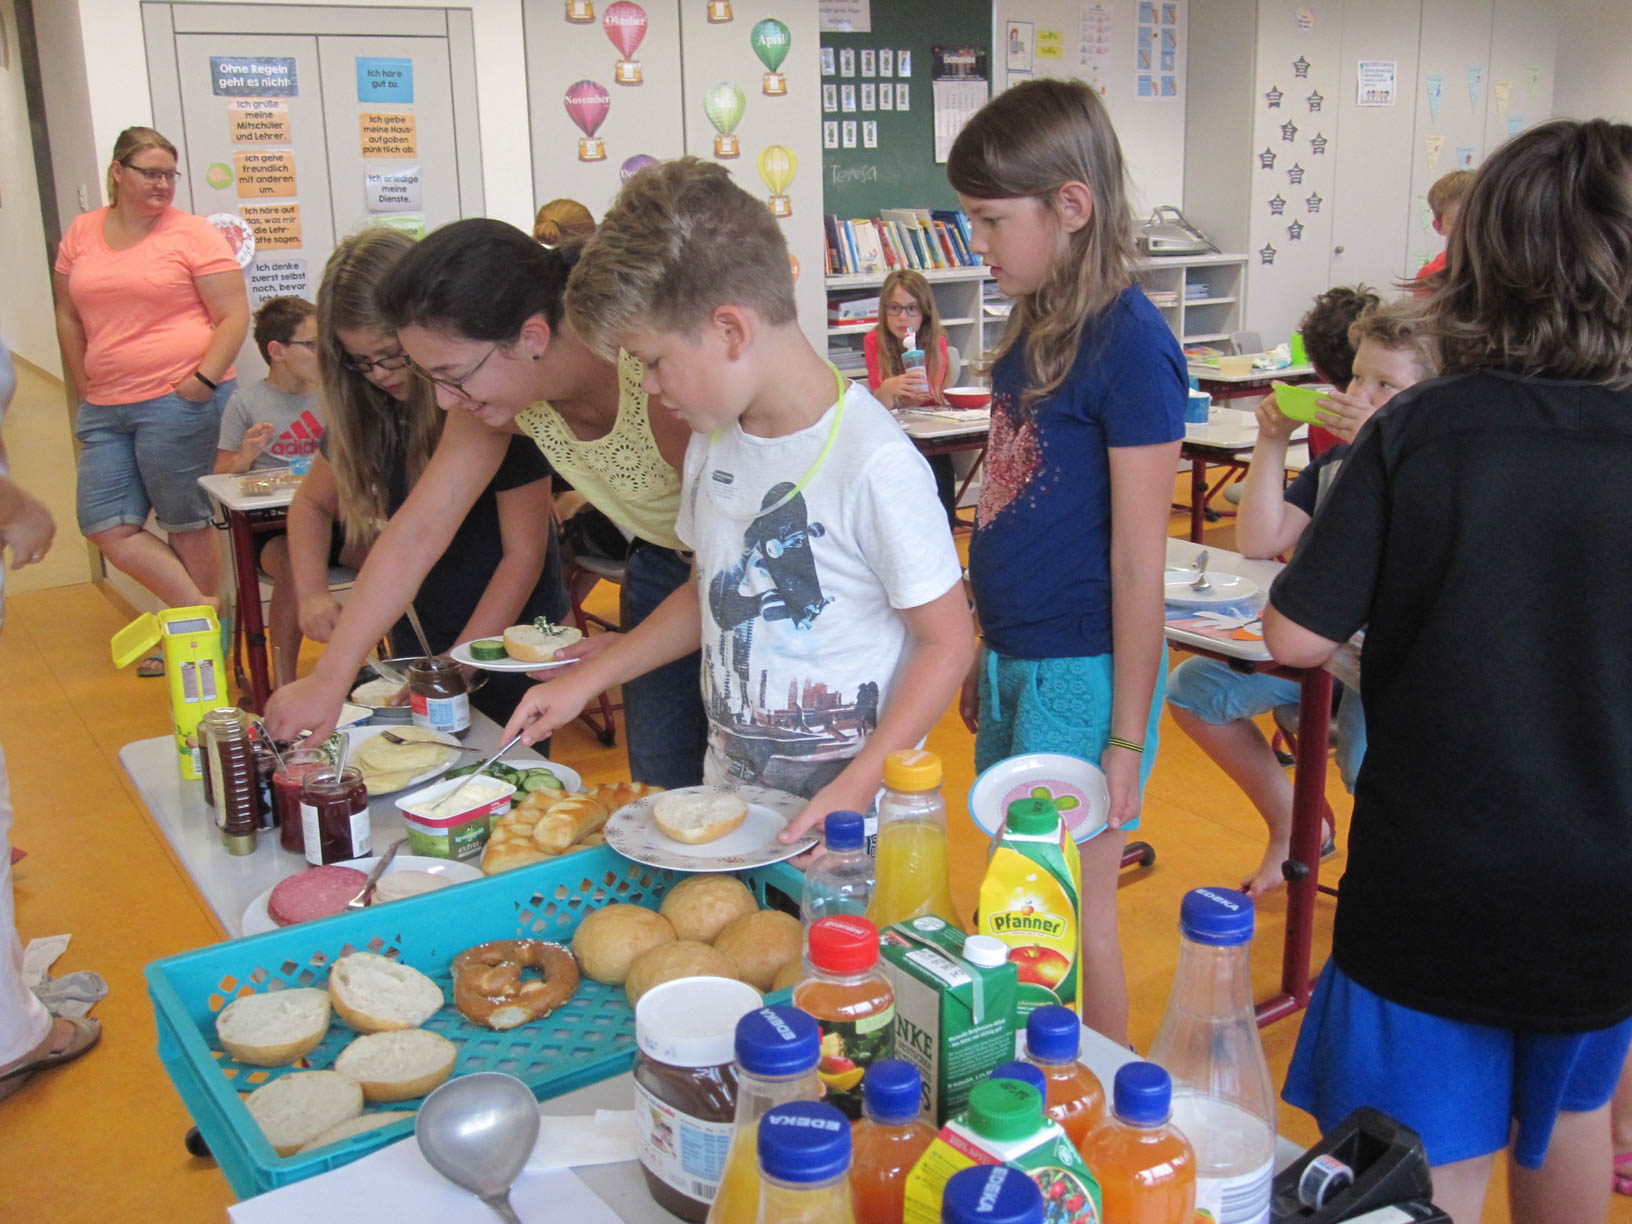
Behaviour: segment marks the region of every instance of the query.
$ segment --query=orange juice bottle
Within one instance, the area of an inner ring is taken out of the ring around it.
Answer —
[[[1119,1068],[1113,1085],[1114,1113],[1091,1132],[1082,1148],[1083,1159],[1100,1184],[1104,1219],[1119,1224],[1190,1224],[1196,1205],[1196,1159],[1188,1139],[1171,1124],[1171,1081],[1166,1071],[1154,1063],[1132,1062]]]
[[[936,1131],[918,1119],[923,1089],[921,1075],[915,1064],[890,1058],[873,1064],[866,1072],[863,1082],[864,1118],[853,1125],[854,1150],[849,1181],[859,1218],[870,1224],[903,1224],[905,1184],[912,1167],[936,1136]]]
[[[1026,1061],[1040,1069],[1047,1081],[1045,1114],[1060,1124],[1079,1152],[1089,1132],[1105,1117],[1106,1103],[1102,1084],[1094,1073],[1078,1061],[1081,1031],[1078,1015],[1063,1006],[1049,1005],[1032,1010],[1026,1021]]]
[[[821,1031],[818,1077],[826,1090],[825,1100],[853,1120],[862,1116],[861,1083],[867,1068],[894,1055],[895,1001],[893,989],[879,966],[879,931],[867,918],[844,915],[817,920],[808,930],[808,976],[794,987],[792,1003],[815,1019]]]
[[[932,913],[956,928],[961,926],[950,897],[944,799],[941,794],[942,766],[937,755],[921,749],[895,751],[886,756],[883,773],[884,793],[879,803],[875,882],[867,917],[879,928]]]

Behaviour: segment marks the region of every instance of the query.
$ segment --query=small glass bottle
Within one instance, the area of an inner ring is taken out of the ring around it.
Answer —
[[[776,1106],[765,1114],[758,1126],[759,1167],[763,1178],[758,1224],[856,1224],[848,1179],[851,1158],[852,1138],[849,1122],[832,1106],[822,1102],[802,1101]]]
[[[438,656],[430,656],[414,661],[406,671],[413,725],[463,738],[470,727],[470,710],[468,686],[463,669],[452,660]]]
[[[982,1165],[961,1169],[946,1182],[941,1209],[941,1224],[1044,1224],[1046,1204],[1041,1189],[1024,1170],[1012,1165]]]
[[[853,1154],[850,1176],[852,1194],[859,1217],[868,1224],[903,1224],[907,1174],[936,1136],[937,1131],[919,1119],[923,1084],[918,1067],[904,1060],[890,1059],[872,1064],[863,1078],[864,1117],[853,1126]]]
[[[1119,1068],[1114,1079],[1114,1112],[1092,1131],[1082,1147],[1082,1157],[1101,1187],[1103,1219],[1121,1224],[1190,1224],[1196,1209],[1196,1157],[1188,1139],[1171,1121],[1171,1082],[1167,1072],[1152,1062],[1131,1062]]]
[[[1080,1149],[1088,1134],[1104,1117],[1106,1106],[1105,1094],[1099,1078],[1079,1061],[1081,1028],[1078,1016],[1068,1008],[1058,1005],[1049,1005],[1032,1010],[1026,1021],[1026,1060],[1040,1069],[1047,1081],[1045,1113],[1062,1126],[1074,1146]]]
[[[853,811],[834,811],[827,816],[824,826],[826,852],[805,872],[801,910],[802,919],[806,927],[823,918],[844,915],[865,915],[870,902],[874,884],[874,863],[864,848],[865,832],[863,815]]]
[[[929,751],[915,749],[892,752],[886,756],[883,773],[884,793],[879,802],[875,885],[867,916],[880,928],[932,913],[953,926],[962,927],[950,897],[945,805],[941,791],[942,767],[940,759]]]
[[[821,1062],[818,1073],[826,1091],[826,1099],[853,1120],[862,1116],[862,1079],[868,1067],[894,1055],[895,998],[892,986],[879,967],[879,931],[866,917],[843,916],[821,919],[808,929],[808,975],[794,987],[793,1004],[814,1017],[821,1027]]]
[[[272,792],[281,846],[284,850],[303,855],[305,850],[304,828],[301,810],[301,794],[305,779],[312,774],[333,768],[325,753],[315,749],[297,748],[283,752],[281,764],[272,777]]]
[[[758,1155],[758,1124],[772,1107],[794,1101],[817,1101],[823,1092],[816,1070],[820,1056],[820,1033],[815,1019],[796,1007],[776,1004],[752,1011],[738,1021],[735,1037],[737,1092],[734,1126],[720,1184],[707,1217],[708,1224],[758,1224],[761,1188]]]
[[[368,797],[361,771],[349,766],[337,773],[332,767],[307,776],[304,780],[301,795],[301,814],[306,861],[313,865],[329,864],[367,856],[371,850],[371,828],[368,810]]]
[[[213,796],[217,823],[224,847],[233,855],[248,855],[254,852],[260,824],[259,793],[255,757],[247,714],[235,707],[221,707],[207,712],[199,728],[206,744],[206,767],[209,777],[208,793]]]

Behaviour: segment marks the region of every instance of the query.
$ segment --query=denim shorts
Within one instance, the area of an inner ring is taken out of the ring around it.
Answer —
[[[1288,1103],[1312,1113],[1327,1134],[1354,1109],[1367,1104],[1405,1123],[1420,1134],[1431,1165],[1444,1165],[1501,1151],[1512,1142],[1516,1163],[1531,1170],[1542,1165],[1558,1113],[1598,1110],[1611,1100],[1632,1038],[1632,1019],[1608,1029],[1582,1033],[1529,1033],[1448,1019],[1396,1004],[1358,984],[1331,961],[1320,975],[1302,1025],[1282,1096]]]
[[[149,400],[123,405],[80,404],[73,432],[81,444],[77,481],[77,521],[82,534],[88,535],[122,525],[143,526],[151,509],[160,528],[171,533],[205,528],[211,520],[211,504],[197,479],[213,471],[222,412],[236,385],[236,379],[222,382],[208,402],[193,403],[172,392]]]
[[[1057,753],[1071,755],[1098,765],[1110,734],[1114,685],[1112,654],[1037,660],[1007,657],[986,648],[982,657],[979,719],[975,750],[976,775],[1007,757],[1029,753]],[[1144,788],[1155,761],[1167,670],[1165,646],[1147,722],[1140,768],[1140,788]],[[1122,827],[1128,831],[1139,827],[1137,818]]]
[[[621,685],[630,769],[632,779],[671,789],[701,784],[708,744],[708,722],[701,694],[701,651],[658,667]],[[641,623],[674,591],[691,583],[691,559],[667,548],[637,540],[628,555],[621,593],[620,626],[626,631]]]

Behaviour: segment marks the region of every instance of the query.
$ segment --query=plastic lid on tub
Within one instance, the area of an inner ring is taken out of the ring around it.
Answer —
[[[736,1061],[746,1073],[764,1076],[787,1076],[808,1071],[815,1067],[820,1057],[820,1033],[816,1021],[800,1009],[787,1005],[771,1005],[748,1012],[736,1022],[734,1048]]]
[[[886,788],[911,792],[926,791],[940,786],[943,775],[942,761],[935,753],[922,749],[905,749],[889,753],[884,760],[883,783]]]
[[[1125,1122],[1142,1127],[1158,1126],[1167,1122],[1171,1114],[1171,1080],[1168,1072],[1156,1063],[1135,1061],[1119,1067],[1115,1076],[1113,1092],[1113,1107],[1115,1116]]]
[[[1180,930],[1183,936],[1197,943],[1212,946],[1233,946],[1249,942],[1254,934],[1255,912],[1252,898],[1234,888],[1214,886],[1194,889],[1184,896],[1181,906]]]
[[[838,810],[829,813],[824,823],[824,836],[826,848],[833,851],[849,851],[860,849],[864,840],[864,818],[861,813],[848,810]]]
[[[983,968],[996,968],[1007,962],[1009,951],[1008,945],[996,937],[981,935],[967,936],[963,945],[962,958],[970,964]]]
[[[1020,1080],[992,1078],[977,1084],[970,1093],[968,1118],[971,1127],[979,1136],[1001,1142],[1019,1140],[1035,1134],[1044,1125],[1043,1096],[1032,1084]]]
[[[941,1211],[941,1224],[1043,1224],[1046,1206],[1042,1191],[1026,1172],[1014,1166],[1000,1164],[968,1166],[954,1174],[945,1185]]]
[[[1012,832],[1028,835],[1043,835],[1057,831],[1060,823],[1060,812],[1050,800],[1043,798],[1029,797],[1010,804],[1007,810],[1007,825]]]
[[[719,1066],[733,1061],[738,1020],[761,1005],[761,994],[750,985],[734,979],[702,976],[667,982],[650,989],[638,1001],[635,1010],[635,1032],[637,1047],[650,1058],[668,1065],[689,1068]]]
[[[1060,1063],[1074,1061],[1079,1057],[1081,1030],[1078,1015],[1062,1005],[1047,1005],[1033,1010],[1026,1019],[1026,1047],[1029,1055],[1045,1061]]]
[[[898,1123],[916,1118],[920,1110],[922,1084],[921,1073],[916,1065],[901,1059],[888,1059],[876,1062],[867,1068],[862,1084],[865,1113],[872,1120],[888,1123]]]
[[[1041,1069],[1031,1063],[1018,1060],[1014,1060],[997,1065],[990,1074],[995,1079],[1007,1079],[1031,1084],[1046,1100],[1047,1092],[1047,1080]]]
[[[758,1153],[761,1173],[784,1183],[809,1184],[834,1180],[844,1176],[850,1165],[852,1144],[850,1123],[835,1106],[817,1101],[798,1101],[772,1107],[761,1119],[758,1128]]]
[[[879,961],[879,932],[876,925],[864,917],[851,914],[820,919],[809,927],[808,938],[810,963],[819,971],[840,975],[863,973]]]

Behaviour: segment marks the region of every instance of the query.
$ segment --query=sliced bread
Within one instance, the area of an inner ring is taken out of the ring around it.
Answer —
[[[299,1150],[299,1154],[305,1154],[319,1148],[343,1141],[348,1138],[390,1125],[400,1120],[414,1118],[415,1110],[397,1110],[364,1114],[337,1124],[324,1131],[308,1142]]]
[[[300,988],[243,996],[228,1004],[216,1017],[216,1031],[222,1047],[230,1056],[240,1062],[261,1066],[287,1065],[315,1049],[323,1039],[330,1024],[330,1001],[327,991],[313,988]]]
[[[422,1096],[446,1080],[452,1073],[458,1052],[454,1042],[424,1028],[360,1036],[339,1053],[334,1063],[334,1069],[358,1083],[367,1101],[402,1101]]]
[[[577,642],[582,636],[581,631],[575,627],[554,625],[541,620],[508,628],[502,633],[505,650],[512,659],[537,662],[553,661],[556,650]]]
[[[740,796],[725,792],[700,793],[692,792],[669,792],[659,795],[652,805],[653,820],[659,830],[672,839],[689,844],[700,844],[717,840],[738,828],[748,816],[748,805]]]
[[[443,1006],[444,997],[440,988],[426,975],[408,966],[373,953],[355,953],[336,960],[330,970],[329,991],[334,1011],[361,1034],[416,1028]]]
[[[335,1071],[309,1071],[287,1074],[258,1088],[245,1099],[245,1105],[269,1142],[280,1156],[292,1155],[322,1132],[362,1113],[364,1102],[362,1090],[353,1080]]]

